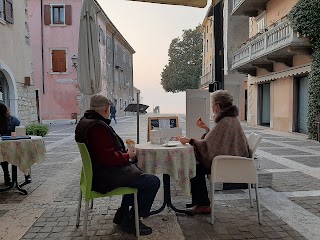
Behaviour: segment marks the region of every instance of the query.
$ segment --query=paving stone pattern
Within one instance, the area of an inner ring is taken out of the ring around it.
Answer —
[[[32,183],[23,187],[30,193],[26,197],[14,191],[0,193],[0,222],[4,223],[10,219],[14,219],[12,223],[3,228],[4,224],[0,224],[0,239],[67,239],[82,239],[83,210],[79,229],[75,227],[76,210],[79,194],[79,183],[81,164],[77,146],[73,139],[75,125],[50,125],[50,133],[44,140],[49,150],[46,155],[46,161],[42,164],[32,166]],[[192,217],[179,214],[172,215],[178,220],[172,223],[178,229],[182,230],[180,238],[172,238],[170,233],[164,234],[159,238],[152,235],[141,239],[188,239],[192,240],[221,239],[302,239],[319,240],[320,238],[313,238],[311,232],[317,236],[317,227],[313,226],[311,221],[296,223],[287,218],[282,218],[277,210],[276,199],[274,209],[265,204],[264,199],[261,199],[261,205],[263,226],[258,224],[256,204],[252,209],[249,204],[248,194],[246,190],[217,191],[214,202],[215,210],[215,226],[210,225],[208,215],[199,215]],[[271,190],[280,198],[286,193],[301,193],[299,197],[290,197],[289,201],[309,214],[320,217],[320,192],[315,191],[320,189],[320,144],[314,141],[307,140],[305,135],[290,134],[272,131],[264,127],[249,127],[243,124],[243,129],[247,135],[253,131],[262,134],[264,138],[260,145],[260,150],[270,154],[270,158],[260,157],[262,169],[273,171],[273,178]],[[88,231],[88,239],[135,239],[134,236],[123,233],[120,228],[112,223],[112,219],[121,201],[121,197],[114,197],[110,198],[94,200],[94,208],[89,212]],[[137,136],[136,116],[126,116],[118,119],[118,123],[111,122],[111,125],[123,139],[130,138],[136,141]],[[182,209],[192,200],[184,194],[175,182],[171,182],[172,199],[175,206]],[[140,142],[147,142],[147,119],[150,115],[140,115]],[[301,172],[301,169],[296,169],[288,163],[284,165],[277,161],[278,156],[301,164],[310,168],[310,172]],[[26,217],[22,211],[30,210],[40,214],[23,224],[16,224]],[[163,192],[159,191],[152,209],[156,209],[162,204]],[[179,124],[185,134],[185,116],[179,115]],[[307,149],[319,151],[319,155],[309,153]],[[20,182],[24,180],[24,175],[20,173],[18,178]],[[0,170],[0,185],[3,180],[3,174]],[[301,231],[299,223],[306,229]],[[158,226],[154,224],[153,228],[156,232]],[[53,148],[57,143],[61,144]]]

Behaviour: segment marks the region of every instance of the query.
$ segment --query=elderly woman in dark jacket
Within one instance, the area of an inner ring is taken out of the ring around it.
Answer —
[[[218,90],[213,93],[211,101],[212,105],[212,113],[214,114],[215,126],[211,131],[209,128],[200,118],[197,122],[197,126],[204,129],[206,131],[201,140],[185,137],[180,137],[180,142],[184,144],[188,143],[194,147],[196,158],[199,164],[197,164],[196,177],[191,179],[192,204],[189,205],[195,207],[191,210],[194,214],[201,213],[211,213],[210,203],[206,186],[205,175],[210,173],[213,158],[218,155],[229,155],[246,157],[250,156],[249,146],[245,135],[238,119],[237,120],[238,112],[238,108],[233,103],[233,97],[227,90]]]
[[[10,111],[8,107],[2,102],[0,102],[0,135],[3,136],[10,136],[12,131],[13,132],[15,131],[15,127],[20,125],[20,123],[19,119],[14,116],[10,115]],[[8,162],[2,162],[0,163],[4,173],[4,177],[5,185],[10,185],[11,181],[8,166]]]

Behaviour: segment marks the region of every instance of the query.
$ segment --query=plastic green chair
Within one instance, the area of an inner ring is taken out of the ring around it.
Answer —
[[[137,209],[138,209],[138,204],[137,197],[138,189],[134,188],[125,187],[121,187],[117,188],[112,191],[105,194],[102,194],[91,190],[92,184],[92,178],[93,176],[91,160],[89,153],[85,144],[83,143],[78,143],[83,165],[81,174],[80,185],[80,194],[78,204],[76,224],[76,228],[79,226],[82,195],[84,195],[85,203],[84,225],[83,232],[83,239],[86,239],[87,231],[88,210],[89,206],[89,201],[97,198],[108,197],[116,195],[134,194],[134,199],[135,219],[136,237],[140,240],[139,221],[139,217]]]

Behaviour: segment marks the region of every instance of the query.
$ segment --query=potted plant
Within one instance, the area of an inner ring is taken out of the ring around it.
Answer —
[[[44,137],[49,131],[49,129],[47,125],[35,123],[32,123],[26,126],[26,133],[29,135],[34,135]]]

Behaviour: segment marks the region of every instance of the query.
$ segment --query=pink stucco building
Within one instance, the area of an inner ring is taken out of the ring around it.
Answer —
[[[78,55],[78,40],[79,34],[80,14],[82,6],[82,0],[28,0],[28,8],[31,45],[33,57],[34,69],[34,81],[35,87],[39,95],[39,99],[37,109],[40,120],[45,123],[60,122],[70,121],[72,117],[73,113],[79,113],[78,104],[80,93],[77,84],[77,74],[76,69],[72,64],[71,58]],[[114,101],[119,102],[117,98],[122,99],[127,99],[127,105],[133,97],[132,58],[134,50],[115,27],[100,7],[96,1],[97,23],[99,26],[99,44],[102,72],[102,90],[100,94],[106,95]],[[119,64],[114,56],[118,56],[119,48],[121,51],[121,56],[126,53],[128,58],[132,60],[126,63]],[[125,77],[127,84],[121,85],[121,79],[117,78],[118,68],[123,73],[128,72]],[[124,107],[119,104],[118,108]],[[107,33],[112,31],[112,35]],[[122,111],[117,111],[120,115]]]

